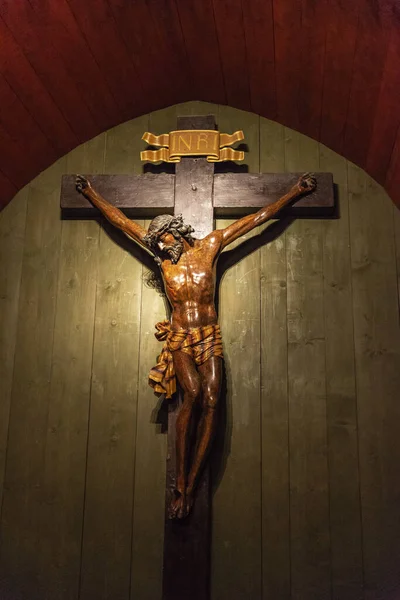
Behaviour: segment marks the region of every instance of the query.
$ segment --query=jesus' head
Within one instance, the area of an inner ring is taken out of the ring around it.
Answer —
[[[184,247],[182,238],[186,240],[190,245],[193,245],[194,239],[191,234],[195,231],[190,225],[185,224],[181,215],[176,216],[166,215],[159,215],[152,220],[149,226],[147,234],[144,239],[145,243],[156,255],[156,262],[161,263],[160,254],[168,255],[172,263],[176,264],[181,256]]]

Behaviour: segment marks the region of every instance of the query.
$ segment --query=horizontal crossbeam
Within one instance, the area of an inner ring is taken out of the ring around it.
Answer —
[[[85,175],[89,180],[96,191],[104,197],[108,202],[124,211],[129,217],[144,218],[151,218],[160,214],[174,212],[174,199],[175,175],[167,174],[145,174],[143,175]],[[79,218],[86,217],[94,217],[100,214],[99,210],[92,205],[83,195],[77,192],[75,185],[76,175],[63,175],[61,187],[61,209],[63,217]]]
[[[150,218],[163,213],[174,213],[175,174],[146,174],[144,175],[87,175],[93,186],[105,199],[122,210],[131,218]],[[215,217],[235,217],[251,213],[276,201],[288,191],[301,174],[245,174],[229,174],[214,174],[213,204]],[[317,187],[314,192],[301,198],[291,206],[286,208],[279,216],[290,215],[299,217],[316,216],[329,216],[333,214],[335,205],[332,173],[316,173]],[[75,175],[64,175],[62,180],[61,207],[63,216],[73,218],[96,217],[100,212],[82,195],[75,190]]]
[[[276,201],[289,191],[303,173],[237,174],[228,173],[215,175],[214,180],[213,207],[215,215],[221,217],[239,216],[253,212]],[[315,173],[317,186],[314,192],[302,197],[282,211],[279,216],[287,215],[298,216],[317,216],[332,215],[335,208],[333,178],[331,173]]]

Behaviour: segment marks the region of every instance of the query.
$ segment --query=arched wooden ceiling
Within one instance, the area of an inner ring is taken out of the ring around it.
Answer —
[[[149,111],[193,99],[231,105],[276,120],[320,141],[362,167],[384,186],[395,202],[400,206],[400,10],[398,0],[0,0],[0,204],[5,205],[18,190],[42,170],[74,147],[108,128]]]

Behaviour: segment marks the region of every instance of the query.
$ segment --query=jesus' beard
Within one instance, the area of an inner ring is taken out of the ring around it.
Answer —
[[[176,240],[176,242],[172,245],[164,247],[164,252],[166,252],[170,258],[172,263],[175,264],[178,262],[183,250],[183,244],[182,240]]]

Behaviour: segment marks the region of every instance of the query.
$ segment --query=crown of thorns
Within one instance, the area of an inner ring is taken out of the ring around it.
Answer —
[[[187,239],[190,243],[194,243],[191,234],[194,230],[191,226],[184,223],[182,215],[173,216],[169,215],[161,215],[154,218],[150,224],[147,233],[144,237],[145,243],[152,249],[156,249],[159,240],[162,235],[167,232],[172,234],[176,239],[181,235]]]

